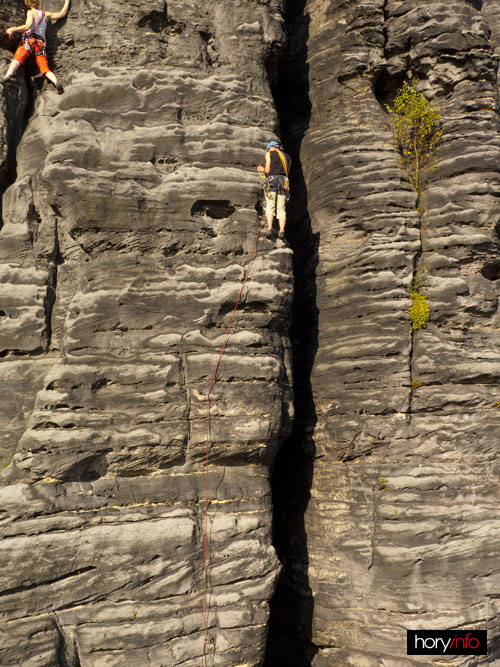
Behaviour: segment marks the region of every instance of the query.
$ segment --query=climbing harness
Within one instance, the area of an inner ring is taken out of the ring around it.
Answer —
[[[44,19],[45,13],[41,11],[39,20],[34,28],[33,27],[23,33],[21,38],[24,46],[28,52],[35,56],[41,55],[46,56],[45,42],[44,38],[37,34],[36,31]]]
[[[41,38],[31,37],[31,36],[25,38],[23,42],[25,48],[34,56],[46,56],[46,52],[45,43]]]
[[[203,636],[203,648],[201,662],[201,667],[206,665],[205,659],[206,651],[208,628],[208,612],[207,599],[208,577],[208,555],[209,551],[208,536],[208,506],[209,456],[210,434],[210,394],[216,379],[217,373],[226,349],[232,326],[250,270],[254,260],[261,231],[265,218],[265,213],[261,218],[254,245],[251,256],[244,274],[239,292],[225,336],[216,365],[209,382],[206,394],[206,451],[205,492],[205,531],[204,554],[204,591],[203,614],[204,633]]]
[[[279,150],[277,142],[270,142],[268,147],[274,147],[275,151],[277,152],[286,175],[281,175],[277,174],[269,176],[265,176],[260,172],[263,177],[267,179],[263,187],[264,191],[267,196],[272,191],[286,195],[286,201],[290,200],[290,190],[287,161],[282,152]]]

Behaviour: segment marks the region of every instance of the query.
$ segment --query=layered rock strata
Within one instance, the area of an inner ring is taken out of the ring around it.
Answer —
[[[257,229],[260,192],[252,169],[276,124],[266,73],[274,78],[283,31],[281,2],[130,4],[74,1],[69,19],[49,34],[49,46],[67,90],[64,97],[20,79],[4,91],[0,185],[5,190],[0,242],[3,458],[2,523],[4,632],[0,644],[1,665],[199,665],[202,653],[206,392]],[[293,154],[295,195],[289,231],[294,248],[297,291],[293,334],[298,417],[292,437],[282,449],[274,477],[275,537],[284,570],[274,608],[266,663],[269,667],[353,665],[426,665],[436,658],[406,656],[406,629],[480,628],[489,630],[490,653],[473,664],[498,662],[498,551],[497,490],[499,225],[498,60],[500,16],[494,0],[398,1],[394,0],[288,1],[289,45],[273,89],[288,150]],[[268,470],[291,421],[287,328],[291,297],[291,252],[262,240],[213,394],[208,485],[210,502],[209,659],[216,665],[262,664],[269,602],[279,567],[271,545]],[[421,208],[393,145],[385,105],[410,73],[441,110],[444,132],[435,167],[424,188]],[[431,317],[425,330],[411,331],[409,287],[422,267]],[[472,665],[471,658],[449,658],[449,664]]]
[[[261,238],[210,400],[209,469],[205,480],[207,390],[257,234],[263,195],[255,168],[277,122],[265,67],[284,39],[281,3],[153,3],[73,0],[70,15],[48,34],[48,50],[65,87],[64,95],[21,76],[4,90],[4,149],[6,174],[0,249],[0,304],[2,457],[1,524],[3,633],[0,642],[0,664],[28,667],[56,665],[200,665],[203,640],[205,483],[208,487],[209,536],[207,665],[259,665],[263,658],[269,603],[279,568],[270,540],[271,511],[268,472],[280,443],[290,430],[292,412],[288,330],[292,288],[290,248]]]
[[[274,484],[281,522],[275,529],[284,566],[267,665],[355,666],[436,664],[437,656],[406,656],[406,629],[483,629],[489,632],[489,656],[440,658],[444,665],[498,664],[500,657],[498,646],[499,524],[498,520],[499,332],[499,237],[500,157],[497,72],[500,19],[496,2],[367,0],[352,2],[308,0],[289,14],[291,32],[284,76],[300,83],[303,97],[296,116],[286,112],[298,92],[277,95],[286,116],[286,140],[292,149],[298,142],[310,221],[298,211],[293,232],[299,246],[310,223],[309,250],[301,267],[309,278],[300,291],[309,306],[311,327],[298,333],[310,344],[303,363],[312,367],[309,398],[312,406],[284,452]],[[440,107],[444,132],[435,166],[423,190],[421,210],[395,148],[385,107],[400,84],[413,75],[427,97]],[[430,318],[427,328],[411,332],[409,289],[418,271],[424,271]],[[311,344],[317,333],[318,345],[313,365]],[[315,331],[314,309],[320,317]],[[289,492],[290,479],[298,483]]]

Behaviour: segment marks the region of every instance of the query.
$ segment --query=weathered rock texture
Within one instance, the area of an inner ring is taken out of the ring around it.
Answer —
[[[398,666],[436,664],[436,658],[406,657],[406,628],[480,628],[489,630],[489,656],[452,658],[439,664],[499,664],[499,551],[497,434],[499,425],[500,131],[497,69],[500,52],[500,13],[497,0],[289,0],[285,10],[289,40],[279,69],[285,2],[252,0],[159,3],[74,0],[69,18],[49,34],[49,47],[67,90],[64,97],[21,78],[2,92],[0,188],[5,189],[0,237],[2,430],[3,486],[1,492],[2,572],[0,664],[28,666],[199,666],[202,648],[205,418],[206,391],[257,230],[260,192],[253,168],[275,127],[277,109],[286,146],[294,158],[294,189],[289,234],[295,253],[296,291],[292,332],[296,410],[295,429],[280,453],[274,471],[274,539],[283,568],[266,641],[268,606],[279,568],[270,540],[269,467],[292,422],[287,329],[291,307],[291,251],[261,240],[236,325],[213,392],[209,461],[210,535],[208,666],[262,665],[267,640],[266,667]],[[444,133],[436,164],[424,188],[421,211],[393,143],[385,105],[410,72],[442,112]],[[430,321],[425,330],[411,332],[409,289],[419,267],[426,267]],[[21,1],[13,9],[2,2],[0,17],[23,17]]]
[[[440,665],[500,664],[498,633],[499,548],[498,453],[500,354],[499,278],[500,156],[497,65],[500,42],[500,14],[497,1],[309,0],[289,6],[290,41],[282,75],[298,84],[293,92],[278,91],[286,140],[292,150],[298,143],[310,220],[296,211],[294,231],[297,246],[304,247],[299,304],[309,309],[311,327],[297,329],[303,368],[312,367],[315,335],[318,341],[308,394],[307,376],[298,390],[308,402],[294,436],[281,457],[275,480],[277,542],[285,568],[275,605],[276,614],[268,654],[268,665],[356,666],[436,664],[437,657],[406,657],[406,629],[479,628],[489,632],[489,656],[441,659]],[[436,165],[424,189],[422,221],[417,211],[416,196],[398,159],[384,105],[409,73],[421,80],[421,89],[441,108],[444,133]],[[410,287],[418,265],[426,268],[430,323],[412,335],[408,312]],[[286,111],[298,100],[297,114]],[[317,332],[314,316],[319,311]]]
[[[60,97],[50,85],[20,77],[3,91],[3,227],[0,234],[1,457],[5,465],[1,494],[1,615],[0,664],[24,666],[200,666],[202,648],[206,414],[206,392],[257,233],[262,187],[255,169],[277,122],[266,69],[283,40],[282,2],[129,2],[73,0],[69,17],[52,28],[47,42],[66,92]],[[292,289],[290,248],[261,239],[232,334],[212,392],[208,487],[210,532],[207,665],[259,665],[263,660],[268,609],[279,567],[271,542],[269,467],[292,422],[288,329]],[[13,22],[22,20],[22,3],[18,1]],[[2,2],[2,18],[13,10]]]

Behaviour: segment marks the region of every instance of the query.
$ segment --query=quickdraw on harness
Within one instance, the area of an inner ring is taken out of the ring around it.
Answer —
[[[290,197],[290,190],[287,161],[281,151],[276,147],[273,148],[278,154],[285,173],[285,175],[274,175],[266,177],[266,182],[264,186],[265,193],[268,194],[271,190],[271,185],[277,187],[278,194],[285,194],[287,202]]]
[[[43,55],[46,56],[45,41],[42,37],[36,34],[36,31],[44,19],[45,13],[42,11],[39,19],[35,27],[27,31],[22,34],[22,41],[24,46],[28,52],[35,56]]]

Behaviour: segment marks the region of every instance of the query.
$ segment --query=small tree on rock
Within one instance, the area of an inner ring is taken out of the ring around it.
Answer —
[[[441,114],[438,108],[430,103],[418,88],[418,81],[414,79],[405,82],[396,93],[393,104],[385,106],[391,118],[395,143],[417,195],[417,210],[419,215],[421,242],[424,228],[424,210],[421,199],[424,175],[432,169],[435,156],[443,131],[441,121]],[[426,327],[430,314],[427,298],[422,289],[424,281],[423,269],[417,269],[410,289],[411,307],[409,311],[413,333]],[[420,261],[421,250],[417,260]]]
[[[418,89],[418,80],[411,80],[405,82],[396,93],[393,104],[386,107],[391,117],[395,143],[401,155],[403,164],[406,168],[411,182],[420,201],[424,171],[432,168],[432,163],[437,150],[439,141],[442,135],[441,115],[439,109],[433,105]]]

